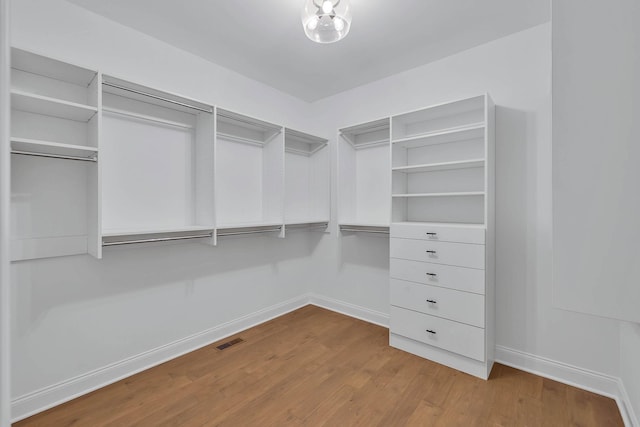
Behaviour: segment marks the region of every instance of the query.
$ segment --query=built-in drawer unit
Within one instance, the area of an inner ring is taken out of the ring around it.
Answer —
[[[485,361],[485,333],[484,329],[402,308],[391,306],[390,311],[390,333],[396,334],[455,353],[480,361]]]
[[[405,239],[392,237],[390,240],[390,257],[410,260],[480,269],[484,269],[485,265],[485,246],[477,244],[454,243]]]
[[[390,299],[391,305],[409,309],[482,328],[484,328],[485,318],[484,296],[476,294],[399,280],[391,279],[390,286]]]
[[[479,269],[453,266],[393,258],[390,258],[390,277],[396,279],[420,283],[479,294],[485,294],[485,272]]]
[[[483,227],[475,226],[445,226],[437,224],[423,223],[392,223],[390,230],[392,236],[398,238],[414,239],[423,240],[464,243],[481,244],[485,244],[485,231]]]

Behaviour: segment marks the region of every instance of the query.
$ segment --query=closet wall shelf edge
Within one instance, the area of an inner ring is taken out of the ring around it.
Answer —
[[[485,159],[472,159],[468,160],[423,164],[406,166],[396,167],[392,168],[392,171],[403,173],[417,173],[447,170],[471,168],[478,168],[483,167],[485,163]]]
[[[17,90],[11,90],[11,104],[12,108],[17,110],[61,118],[75,121],[88,122],[98,111],[97,107],[77,103]]]

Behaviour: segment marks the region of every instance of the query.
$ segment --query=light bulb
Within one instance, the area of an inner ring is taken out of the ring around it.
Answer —
[[[335,30],[339,32],[343,30],[344,28],[344,22],[341,18],[337,17],[335,17],[333,21],[335,29]]]
[[[333,2],[330,0],[325,0],[322,5],[322,9],[324,13],[324,14],[328,14],[332,12],[333,8]]]
[[[316,16],[314,16],[310,18],[307,23],[307,27],[310,31],[314,31],[317,27],[319,20],[320,19]]]

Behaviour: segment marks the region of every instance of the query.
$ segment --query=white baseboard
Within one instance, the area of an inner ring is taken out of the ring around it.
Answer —
[[[309,296],[305,294],[296,298],[286,301],[193,335],[120,361],[104,367],[16,398],[11,402],[12,422],[18,421],[68,401],[115,382],[230,336],[247,329],[305,306],[309,303]]]
[[[614,399],[618,406],[626,427],[639,427],[638,421],[634,416],[632,406],[623,384],[618,378],[567,364],[539,356],[501,346],[496,346],[495,362],[543,377],[547,378]]]
[[[328,297],[312,293],[309,294],[309,304],[310,304],[336,312],[374,324],[388,328],[389,326],[389,314],[380,312],[356,305]]]

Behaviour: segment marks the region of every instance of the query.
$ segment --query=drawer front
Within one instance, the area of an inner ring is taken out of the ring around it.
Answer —
[[[485,244],[485,228],[475,228],[457,227],[423,224],[393,223],[390,228],[390,237],[435,241],[466,243],[477,244]]]
[[[390,274],[391,278],[426,284],[480,294],[485,294],[485,271],[471,268],[452,266],[400,259],[390,258]]]
[[[405,309],[392,306],[390,310],[390,332],[396,334],[477,360],[484,363],[485,357],[485,340],[484,329],[428,315]]]
[[[391,305],[409,309],[482,328],[485,326],[484,296],[475,294],[393,279],[391,279],[390,288],[390,299]]]
[[[407,239],[390,238],[390,257],[425,262],[481,269],[485,268],[485,245],[428,241]]]

